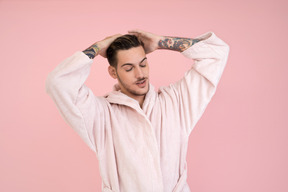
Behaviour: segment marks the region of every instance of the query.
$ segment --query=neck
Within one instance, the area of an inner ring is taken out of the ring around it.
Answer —
[[[120,84],[120,90],[122,93],[135,100],[138,101],[139,107],[140,105],[141,109],[144,102],[146,94],[141,95],[139,94],[134,94],[124,89],[123,88]]]
[[[144,96],[138,96],[135,98],[133,99],[137,100],[141,108],[142,108],[145,98],[145,94]],[[132,98],[133,98],[133,97],[132,96]]]
[[[129,91],[123,87],[121,83],[118,84],[121,92],[131,98],[137,101],[138,101],[139,106],[142,108],[145,98],[147,93],[140,94],[132,91],[131,90]]]
[[[120,91],[125,94],[131,98],[137,101],[138,101],[140,107],[142,108],[145,98],[146,95],[135,95],[124,92]]]

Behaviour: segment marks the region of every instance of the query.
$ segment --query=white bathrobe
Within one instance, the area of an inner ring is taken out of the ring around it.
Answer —
[[[151,84],[141,109],[137,101],[116,90],[103,97],[97,96],[84,84],[89,74],[92,61],[82,52],[78,51],[58,65],[48,76],[46,83],[46,90],[56,104],[61,114],[65,120],[80,136],[97,155],[100,167],[100,174],[102,178],[102,192],[189,192],[190,190],[186,180],[187,176],[186,156],[189,135],[214,94],[218,83],[227,61],[229,46],[220,39],[211,31],[197,37],[204,39],[186,50],[181,54],[194,60],[194,64],[181,80],[167,87],[161,87],[157,93]]]

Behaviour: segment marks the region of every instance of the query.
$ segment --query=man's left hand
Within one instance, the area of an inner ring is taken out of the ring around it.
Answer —
[[[129,33],[129,34],[137,36],[138,39],[144,43],[144,49],[146,54],[150,53],[154,51],[159,48],[158,42],[162,39],[162,36],[161,36],[151,33],[140,30],[131,30],[127,32]]]

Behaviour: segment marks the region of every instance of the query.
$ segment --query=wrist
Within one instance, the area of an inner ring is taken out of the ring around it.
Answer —
[[[157,49],[165,49],[165,47],[163,45],[163,41],[165,41],[166,37],[164,36],[158,36],[157,45]]]
[[[102,41],[99,41],[95,43],[94,42],[93,46],[97,52],[102,51],[100,50],[104,48],[104,47],[102,43],[100,42]]]
[[[100,50],[98,43],[97,42],[93,44],[82,52],[85,53],[90,59],[94,59],[94,57],[98,55]]]

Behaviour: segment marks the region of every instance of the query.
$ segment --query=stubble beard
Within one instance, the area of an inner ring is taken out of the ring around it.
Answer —
[[[148,83],[148,88],[146,92],[144,93],[140,93],[135,90],[129,88],[129,86],[122,81],[117,72],[116,72],[118,79],[121,84],[126,90],[126,91],[135,96],[144,96],[148,93],[150,85],[149,86],[149,82],[147,82],[145,83]],[[144,78],[146,77],[139,79],[136,81],[141,81],[145,79],[147,81],[148,79],[149,78]]]

